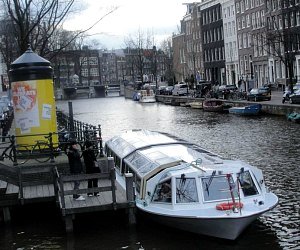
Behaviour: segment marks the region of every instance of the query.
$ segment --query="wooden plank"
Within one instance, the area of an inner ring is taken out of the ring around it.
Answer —
[[[7,182],[0,180],[0,194],[5,194],[7,186]]]
[[[40,185],[36,186],[37,193],[36,191],[37,194],[37,197],[45,197],[45,194],[43,189],[43,185]]]
[[[15,194],[19,192],[19,187],[15,185],[8,183],[6,191],[6,194]]]

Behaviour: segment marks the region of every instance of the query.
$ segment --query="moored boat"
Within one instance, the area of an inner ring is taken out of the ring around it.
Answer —
[[[190,104],[191,108],[198,109],[202,109],[203,108],[203,104],[201,100],[201,102],[195,101],[194,102],[190,102]]]
[[[291,113],[287,115],[287,119],[288,121],[292,121],[296,123],[300,123],[300,113],[294,112]]]
[[[156,100],[154,92],[152,89],[145,89],[140,91],[140,95],[139,102],[144,103],[152,103],[156,102]]]
[[[124,174],[130,172],[134,175],[137,208],[146,215],[161,223],[180,229],[210,236],[234,240],[239,236],[248,225],[262,214],[268,211],[277,205],[278,199],[276,195],[268,191],[261,170],[244,162],[236,160],[227,160],[194,144],[168,134],[144,130],[132,130],[111,139],[105,143],[105,149],[107,156],[114,156],[118,182],[125,186]]]
[[[251,105],[242,107],[232,107],[228,109],[229,113],[233,114],[249,116],[250,115],[258,115],[261,111],[262,105],[260,104],[253,104],[255,105]]]
[[[210,99],[208,100],[204,100],[203,103],[203,109],[204,111],[213,112],[223,112],[224,110],[224,105],[223,101],[215,99]]]

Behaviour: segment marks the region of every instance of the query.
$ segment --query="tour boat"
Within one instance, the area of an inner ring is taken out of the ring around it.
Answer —
[[[134,177],[136,201],[136,206],[144,214],[165,225],[199,234],[233,240],[237,238],[249,224],[261,215],[275,207],[278,202],[277,196],[268,190],[265,184],[262,171],[257,168],[239,160],[233,160],[225,159],[197,145],[165,133],[143,130],[130,130],[105,142],[106,155],[114,158],[118,182],[125,186],[125,173],[132,173]]]
[[[139,102],[144,103],[152,103],[156,102],[156,98],[153,90],[151,89],[140,90],[140,95]]]

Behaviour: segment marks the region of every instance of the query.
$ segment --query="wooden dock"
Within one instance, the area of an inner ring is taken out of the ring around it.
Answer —
[[[65,222],[67,232],[73,232],[73,222],[76,214],[87,213],[99,211],[126,209],[129,211],[128,215],[129,223],[135,223],[135,217],[134,212],[135,206],[133,188],[133,178],[130,174],[126,180],[126,186],[129,187],[127,191],[116,181],[113,159],[103,157],[99,160],[102,166],[102,172],[98,174],[90,174],[70,175],[68,172],[68,164],[66,155],[62,155],[61,157],[57,157],[54,163],[47,162],[43,164],[39,163],[30,162],[25,165],[19,165],[15,166],[6,164],[0,164],[0,207],[2,208],[5,222],[10,221],[10,208],[30,203],[55,202],[60,209]],[[87,184],[89,179],[94,179],[98,178],[98,188],[88,188]],[[73,194],[81,194],[85,197],[85,201],[77,201],[73,199]],[[80,181],[80,186],[78,190],[73,190],[73,182],[76,180]],[[99,196],[88,197],[86,194],[92,192],[99,192]]]

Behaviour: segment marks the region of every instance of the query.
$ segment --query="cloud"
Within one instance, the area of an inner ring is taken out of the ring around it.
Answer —
[[[107,16],[94,27],[89,33],[92,34],[102,34],[96,36],[102,39],[101,43],[109,46],[113,44],[119,47],[123,46],[125,37],[131,34],[136,34],[140,30],[147,32],[152,32],[156,41],[156,36],[171,36],[173,32],[177,32],[177,27],[185,13],[186,8],[181,1],[175,0],[126,0],[85,0],[84,4],[84,8],[80,15],[75,16],[66,23],[65,28],[73,30],[76,29],[85,29],[93,24],[107,13],[114,7],[118,7],[117,9]]]

